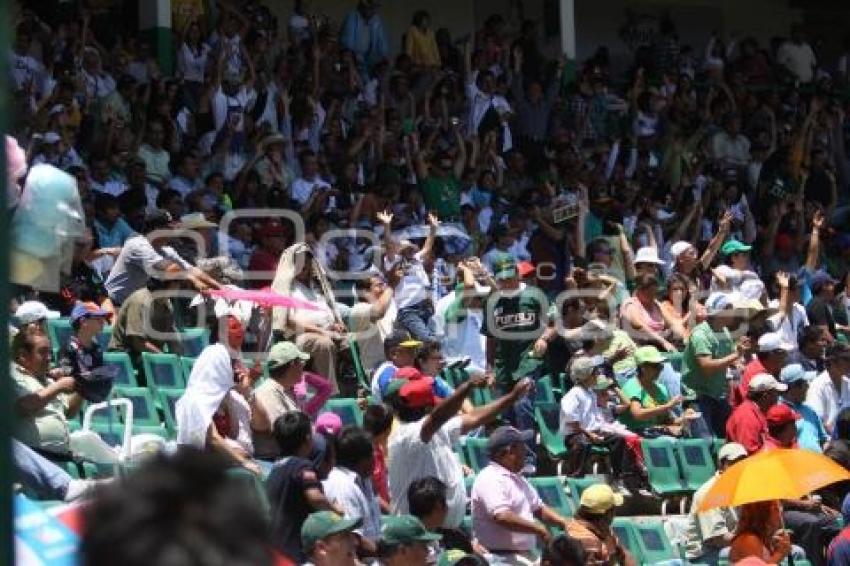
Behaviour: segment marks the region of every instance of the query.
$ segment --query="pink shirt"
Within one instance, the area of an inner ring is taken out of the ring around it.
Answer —
[[[636,310],[640,323],[649,329],[655,332],[662,332],[665,327],[665,322],[660,309],[656,303],[653,303],[652,307],[649,311],[638,298],[633,296],[626,300],[621,307],[622,328],[627,331],[631,330],[632,326],[627,319],[626,314],[629,310]]]
[[[490,550],[507,551],[527,551],[536,548],[537,540],[536,535],[509,531],[495,522],[494,515],[504,511],[511,511],[525,520],[535,521],[534,513],[544,505],[536,491],[523,476],[510,471],[492,461],[476,477],[472,490],[472,522],[474,537],[485,547]]]

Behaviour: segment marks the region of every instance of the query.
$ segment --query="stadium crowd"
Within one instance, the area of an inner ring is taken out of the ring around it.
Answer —
[[[749,37],[712,36],[708,46],[687,46],[666,17],[652,43],[637,49],[628,71],[613,68],[605,45],[584,62],[548,56],[535,21],[495,14],[466,38],[452,39],[438,13],[416,12],[407,30],[386,30],[377,0],[358,0],[342,22],[333,22],[297,0],[289,22],[281,22],[258,0],[174,1],[174,71],[160,69],[148,38],[117,26],[106,2],[72,2],[53,15],[22,10],[8,55],[13,111],[6,141],[10,208],[20,224],[57,203],[32,196],[47,186],[70,186],[79,225],[54,285],[28,284],[15,274],[11,374],[16,422],[15,461],[24,490],[43,500],[86,500],[83,564],[387,564],[631,564],[663,562],[629,538],[625,515],[657,515],[660,502],[683,497],[682,534],[667,564],[773,563],[850,564],[848,485],[839,484],[806,498],[698,511],[718,472],[761,451],[794,447],[823,453],[850,471],[850,123],[847,119],[848,51],[837,61],[823,60],[798,26],[766,46]],[[79,446],[111,451],[121,409],[83,424],[79,414],[100,400],[131,398],[135,439],[161,454],[120,480],[94,480]],[[689,489],[687,446],[707,455],[708,474]],[[668,450],[679,490],[658,483],[657,451]],[[234,477],[260,487],[255,505],[230,486]],[[387,34],[402,34],[401,52],[391,53]],[[208,557],[183,563],[182,551]],[[35,223],[19,234],[37,239]]]

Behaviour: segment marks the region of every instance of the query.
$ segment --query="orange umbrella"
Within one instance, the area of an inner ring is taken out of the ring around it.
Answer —
[[[773,500],[798,499],[820,488],[844,480],[850,480],[850,472],[827,457],[812,451],[797,449],[777,449],[758,453],[735,464],[722,473],[706,494],[700,506],[700,512],[717,507],[733,507],[748,503]]]

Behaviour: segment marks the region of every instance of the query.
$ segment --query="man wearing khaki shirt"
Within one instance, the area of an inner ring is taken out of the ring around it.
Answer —
[[[15,435],[22,442],[42,454],[60,457],[70,457],[68,418],[76,416],[83,400],[75,391],[76,380],[70,376],[53,377],[48,374],[51,352],[49,340],[43,334],[21,333],[17,335],[13,343],[13,353],[15,357],[11,370],[16,418]]]
[[[273,460],[280,456],[280,450],[271,430],[275,421],[286,413],[300,410],[295,396],[294,387],[301,379],[305,362],[309,360],[309,355],[299,350],[293,343],[283,341],[275,344],[270,350],[267,363],[269,376],[255,391],[256,400],[268,415],[269,430],[262,430],[254,429],[254,444],[255,456],[260,459]]]

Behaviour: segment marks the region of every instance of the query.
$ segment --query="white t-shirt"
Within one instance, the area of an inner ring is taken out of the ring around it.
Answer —
[[[413,423],[400,423],[389,439],[388,464],[388,475],[393,514],[408,514],[407,489],[413,481],[429,476],[437,477],[446,484],[446,497],[448,511],[443,527],[455,528],[460,525],[464,516],[467,501],[462,467],[452,448],[460,439],[462,424],[461,416],[455,416],[447,421],[434,435],[428,443],[423,443],[420,435],[425,418]]]
[[[780,313],[773,316],[768,319],[775,331],[780,333],[782,339],[786,344],[795,346],[793,352],[789,353],[789,363],[791,363],[791,358],[796,358],[798,351],[798,340],[802,328],[807,327],[810,323],[805,308],[800,303],[794,303],[790,317]],[[769,302],[770,308],[779,308],[779,301],[775,299]]]
[[[403,276],[395,289],[395,298],[397,306],[399,310],[416,305],[429,297],[430,293],[430,279],[424,268],[422,253],[420,251],[415,254],[413,259],[407,265]]]
[[[790,41],[786,41],[780,47],[777,53],[777,61],[797,77],[800,82],[805,83],[812,82],[814,75],[814,67],[816,63],[816,57],[812,49],[808,43],[802,43],[798,45]]]
[[[226,95],[220,86],[213,95],[212,100],[212,107],[215,130],[218,132],[224,127],[228,119],[233,120],[236,124],[235,131],[240,132],[244,131],[244,114],[250,110],[256,100],[256,92],[252,89],[246,89],[243,85],[235,95]]]
[[[18,90],[24,87],[28,82],[32,81],[36,87],[37,91],[41,92],[44,75],[44,68],[39,61],[29,55],[22,56],[10,49],[9,56],[9,64],[14,86],[14,90]]]
[[[349,329],[355,333],[355,337],[359,350],[361,362],[365,371],[369,371],[385,360],[383,344],[384,338],[389,334],[395,321],[396,313],[395,309],[391,306],[380,320],[372,322],[370,318],[373,305],[363,302],[353,304],[349,313]]]
[[[561,400],[559,434],[565,436],[573,430],[568,424],[577,423],[583,430],[590,431],[600,430],[605,423],[601,410],[598,406],[596,394],[591,390],[580,386],[573,386]]]
[[[850,381],[846,375],[842,377],[841,392],[837,392],[827,371],[822,372],[810,383],[805,402],[818,416],[827,428],[832,429],[839,411],[850,403]]]
[[[185,43],[183,43],[178,52],[178,71],[183,77],[185,81],[189,82],[202,83],[204,80],[206,67],[209,53],[211,49],[206,43],[202,43],[196,52]]]
[[[304,206],[312,195],[315,189],[326,189],[331,188],[331,185],[319,177],[317,175],[314,179],[310,180],[300,177],[295,180],[292,185],[292,199],[296,201],[299,205]]]
[[[330,472],[327,478],[322,483],[324,493],[328,500],[341,506],[346,518],[361,519],[363,524],[355,531],[370,541],[377,542],[381,535],[381,515],[378,500],[373,490],[371,479],[364,480],[357,473],[346,468],[335,467]]]
[[[464,307],[462,321],[446,321],[445,316],[448,309],[456,301],[456,294],[454,290],[438,301],[435,307],[434,321],[435,332],[441,342],[441,349],[447,361],[451,362],[468,356],[471,361],[468,369],[483,371],[486,367],[485,340],[482,340],[481,330],[483,323],[483,314],[481,309],[471,309]]]

